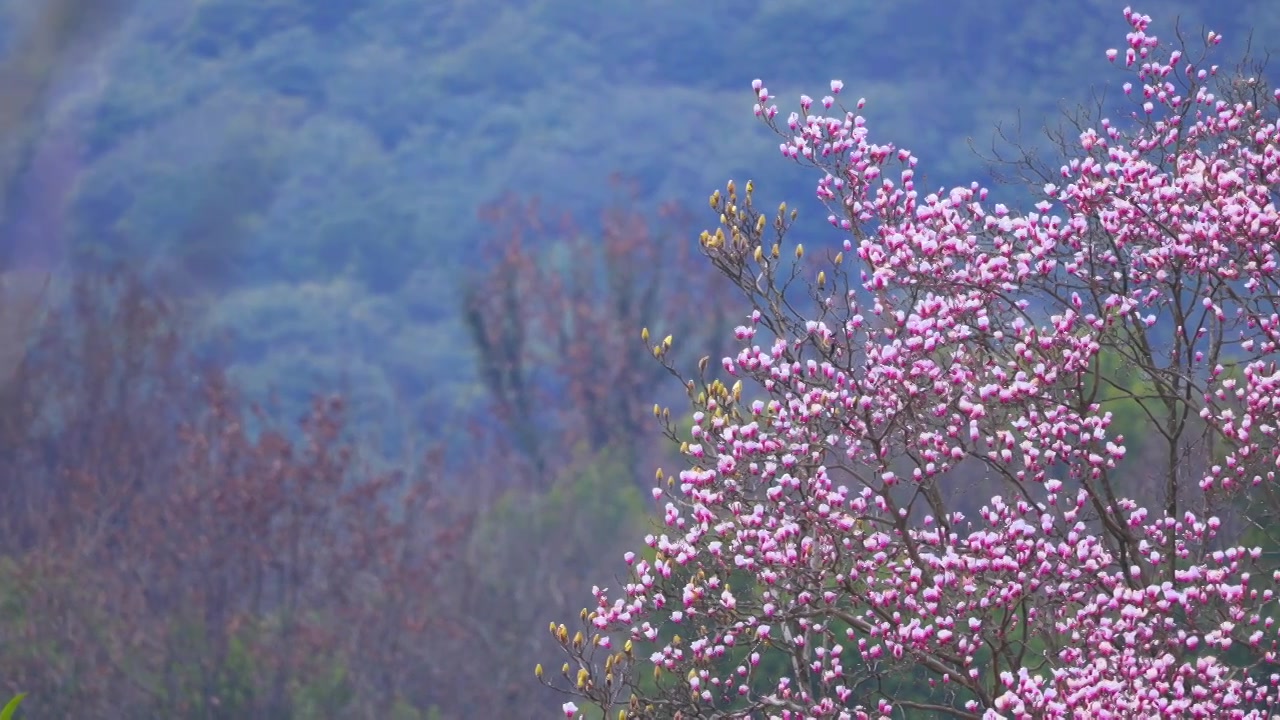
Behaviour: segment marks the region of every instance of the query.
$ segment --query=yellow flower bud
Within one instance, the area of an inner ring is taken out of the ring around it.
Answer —
[[[746,184],[746,192],[749,194],[753,192],[754,188],[753,181],[749,179]]]
[[[535,668],[535,676],[540,679],[543,677],[543,668],[541,664],[537,664]]]
[[[782,202],[779,206],[778,212],[780,216],[785,215],[787,208],[786,202]]]
[[[569,673],[570,667],[569,663],[566,662],[562,667],[562,674],[567,678]]]
[[[581,689],[585,687],[588,679],[589,679],[589,672],[585,668],[579,669],[577,680],[577,687]]]
[[[756,225],[756,233],[758,234],[763,233],[766,226],[767,221],[764,215],[759,215]]]
[[[843,258],[843,252],[838,252],[834,259],[834,264],[838,266],[838,265],[842,264]]]
[[[795,256],[797,260],[803,258],[804,251],[802,244],[797,244],[795,251]]]
[[[817,279],[817,284],[820,289],[824,287],[826,278],[825,277],[825,272],[819,271]]]
[[[753,258],[757,264],[761,264],[763,261],[763,250],[761,246],[757,246],[754,251]]]
[[[649,330],[646,326],[642,330],[641,335],[642,341],[647,343],[649,339],[650,335]]]

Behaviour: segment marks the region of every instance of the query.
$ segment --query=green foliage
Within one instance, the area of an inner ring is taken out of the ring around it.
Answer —
[[[242,635],[229,638],[224,652],[219,653],[213,644],[217,642],[203,619],[188,611],[180,611],[171,621],[169,637],[171,656],[181,660],[169,664],[160,676],[152,679],[160,689],[163,705],[175,711],[193,715],[224,718],[244,717],[252,713],[259,698],[263,668],[249,650],[246,637]]]
[[[1086,386],[1088,391],[1103,408],[1112,413],[1113,417],[1109,430],[1110,437],[1124,436],[1127,451],[1134,457],[1139,456],[1144,445],[1144,438],[1151,426],[1153,415],[1158,419],[1165,410],[1158,399],[1154,383],[1150,378],[1144,378],[1131,364],[1127,363],[1115,351],[1104,350],[1099,353],[1094,377],[1090,378]],[[1100,383],[1096,378],[1105,378]]]
[[[22,702],[26,696],[26,693],[20,693],[11,699],[0,711],[0,720],[13,720]]]
[[[592,566],[601,562],[600,544],[604,538],[619,542],[647,527],[648,508],[638,488],[628,481],[632,470],[620,462],[615,451],[607,449],[593,456],[579,456],[562,465],[560,478],[544,494],[513,490],[505,494],[480,521],[473,536],[472,552],[484,579],[499,587],[511,579],[505,574],[520,566],[530,546],[554,548],[547,559],[556,566],[562,580],[588,577]],[[604,555],[604,563],[616,562],[622,556],[620,550],[613,556]]]
[[[76,603],[75,582],[57,571],[24,567],[8,555],[0,557],[0,618],[6,631],[23,639],[19,642],[7,642],[0,650],[0,671],[11,681],[21,682],[35,694],[37,709],[55,716],[67,716],[74,707],[73,700],[81,689],[84,660],[77,657],[76,648],[64,638],[50,631],[66,617],[60,617],[59,609],[49,607],[43,599],[52,596],[66,599],[70,605]],[[84,611],[82,616],[75,619],[80,627],[110,621]],[[30,673],[33,667],[46,669],[49,675]],[[59,682],[51,682],[49,676],[60,678]]]
[[[13,558],[8,556],[0,556],[0,625],[12,627],[23,622],[26,618],[26,605],[23,601],[19,583],[21,579],[17,565]]]
[[[344,663],[336,659],[328,659],[329,669],[311,684],[304,684],[294,688],[292,694],[293,720],[321,720],[332,717],[352,702],[354,694],[348,680],[348,672]],[[392,717],[397,717],[396,712],[413,712],[412,707],[400,701],[392,710]],[[407,715],[406,720],[415,716]]]

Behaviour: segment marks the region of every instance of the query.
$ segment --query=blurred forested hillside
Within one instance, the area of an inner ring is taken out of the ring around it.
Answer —
[[[473,352],[460,312],[462,280],[488,260],[479,249],[499,231],[480,220],[478,209],[501,198],[541,198],[544,208],[572,213],[589,233],[602,208],[622,201],[645,213],[672,199],[695,208],[727,178],[754,176],[770,199],[786,199],[814,215],[810,184],[776,158],[776,144],[751,116],[750,81],[758,76],[787,103],[802,92],[820,95],[831,77],[844,80],[846,96],[865,96],[873,133],[916,151],[930,184],[966,182],[984,171],[964,137],[988,148],[996,125],[1022,119],[1026,135],[1110,78],[1102,52],[1122,38],[1121,2],[997,0],[967,3],[780,0],[636,0],[117,0],[103,31],[63,58],[40,92],[42,111],[10,196],[8,263],[45,262],[86,271],[115,264],[162,273],[203,319],[202,335],[234,361],[233,377],[260,398],[276,391],[281,408],[296,415],[311,392],[326,387],[349,392],[359,426],[390,437],[407,428],[429,437],[465,415],[479,395]],[[1266,0],[1210,3],[1167,0],[1142,9],[1167,28],[1175,15],[1193,36],[1207,23],[1240,49],[1250,29],[1262,50],[1280,27],[1280,16]],[[22,42],[28,2],[5,0],[0,54],[30,52]],[[606,179],[617,172],[635,182],[636,198],[621,198]]]

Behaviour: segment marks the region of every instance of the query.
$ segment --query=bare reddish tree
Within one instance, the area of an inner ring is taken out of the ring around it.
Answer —
[[[491,405],[490,416],[536,472],[544,472],[551,461],[572,455],[575,448],[594,452],[606,447],[623,448],[636,460],[654,436],[649,421],[655,391],[666,371],[635,354],[645,327],[658,336],[675,333],[705,339],[708,351],[715,353],[728,326],[724,307],[734,287],[699,267],[697,247],[689,216],[675,204],[662,206],[654,216],[632,209],[636,193],[620,178],[613,180],[625,200],[601,214],[598,230],[585,230],[566,214],[551,222],[538,201],[507,197],[486,207],[482,214],[496,232],[480,253],[486,264],[468,283],[465,314]]]
[[[30,692],[29,710],[51,716],[110,718],[126,713],[149,717],[385,717],[395,706],[448,707],[448,695],[422,690],[421,678],[448,659],[412,657],[414,648],[430,647],[452,627],[445,569],[466,531],[469,516],[440,492],[439,462],[430,458],[413,474],[373,472],[347,442],[340,399],[319,400],[298,428],[278,430],[245,408],[216,369],[202,365],[184,344],[182,314],[134,278],[80,282],[45,322],[41,335],[0,397],[1,531],[7,552],[2,564],[5,648],[0,654],[0,676],[9,690]]]
[[[510,196],[486,207],[483,214],[495,233],[477,252],[482,264],[468,281],[464,311],[488,397],[476,424],[464,471],[471,485],[484,488],[483,510],[456,585],[470,611],[459,619],[470,641],[457,657],[458,677],[491,676],[491,685],[457,689],[460,695],[473,698],[470,715],[511,715],[525,708],[535,718],[547,699],[528,693],[517,660],[534,659],[542,638],[529,625],[569,610],[571,596],[589,590],[593,577],[622,570],[599,548],[616,546],[622,531],[645,526],[647,503],[636,492],[637,471],[656,460],[663,448],[652,422],[654,391],[669,372],[646,359],[643,334],[705,337],[709,348],[723,347],[728,326],[724,309],[733,285],[698,269],[698,247],[689,216],[673,204],[649,213],[635,209],[635,189],[615,177],[620,200],[588,228],[567,214],[550,213],[536,200]],[[700,358],[673,355],[669,359],[693,367]]]

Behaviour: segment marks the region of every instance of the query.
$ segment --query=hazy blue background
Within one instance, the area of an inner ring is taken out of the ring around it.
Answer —
[[[729,177],[754,177],[765,195],[810,209],[811,180],[776,156],[776,144],[752,117],[749,82],[759,76],[787,107],[802,91],[820,97],[831,77],[843,79],[848,97],[865,96],[874,134],[917,151],[930,184],[966,182],[984,171],[965,139],[988,148],[995,125],[1021,118],[1029,131],[1116,75],[1101,55],[1127,32],[1117,2],[815,2],[803,0],[742,0],[601,2],[597,0],[121,0],[100,14],[54,63],[29,132],[37,139],[10,186],[6,253],[12,261],[88,269],[115,261],[177,275],[213,331],[231,330],[235,378],[259,396],[274,388],[289,409],[320,385],[345,385],[368,421],[431,435],[468,410],[477,395],[468,344],[458,318],[458,278],[480,259],[471,251],[491,231],[477,219],[477,207],[513,190],[574,213],[587,225],[613,196],[604,180],[617,171],[639,182],[642,207],[677,199],[695,208]],[[1250,27],[1258,38],[1275,37],[1280,18],[1268,2],[1165,2],[1145,8],[1165,30],[1176,15],[1194,36],[1207,21],[1239,48]],[[3,51],[19,50],[17,22],[4,22]],[[29,3],[8,0],[6,18],[21,19]]]

